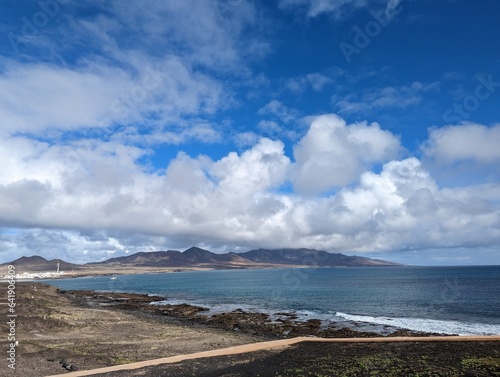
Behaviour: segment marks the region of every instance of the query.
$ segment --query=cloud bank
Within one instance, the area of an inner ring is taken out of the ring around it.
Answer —
[[[374,124],[363,123],[348,124],[341,118],[333,114],[313,117],[306,135],[295,145],[293,159],[285,154],[282,141],[263,138],[241,153],[232,152],[217,161],[202,155],[193,157],[181,152],[161,171],[150,171],[138,162],[147,150],[111,142],[77,142],[70,144],[51,145],[20,136],[1,139],[0,158],[7,162],[0,167],[0,222],[5,229],[0,237],[0,250],[4,256],[15,244],[19,254],[35,248],[51,255],[61,252],[74,260],[91,260],[128,252],[157,249],[163,245],[184,246],[200,243],[216,248],[275,247],[313,247],[342,252],[369,252],[434,248],[483,247],[500,244],[500,186],[490,183],[487,190],[468,188],[441,188],[416,157],[396,159],[402,149],[398,137]],[[448,150],[445,136],[449,132],[454,143],[470,138],[470,132],[479,132],[479,139],[486,131],[478,125],[458,125],[448,129],[431,130],[426,153],[435,158]],[[475,151],[447,152],[444,161],[458,160],[464,156],[480,160],[499,157],[480,148]],[[500,144],[497,133],[492,129],[487,134],[488,142]],[[378,173],[371,170],[374,163],[383,164]],[[333,189],[333,193],[317,195]]]

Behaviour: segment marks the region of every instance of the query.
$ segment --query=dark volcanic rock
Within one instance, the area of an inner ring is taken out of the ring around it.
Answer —
[[[161,303],[152,305],[151,302],[165,301],[165,298],[152,296],[122,293],[99,293],[91,291],[69,291],[65,293],[78,302],[91,306],[97,306],[101,305],[112,306],[118,309],[159,315],[179,319],[184,319],[192,322],[233,331],[238,331],[270,338],[285,338],[301,336],[313,336],[335,338],[360,337],[370,337],[381,336],[377,333],[356,331],[346,328],[325,327],[321,320],[312,318],[306,321],[300,321],[295,313],[282,312],[273,314],[273,318],[281,316],[273,321],[268,314],[255,312],[247,312],[241,309],[230,312],[219,313],[210,315],[207,308],[186,304],[169,305]],[[427,335],[404,330],[398,330],[391,336]]]
[[[186,318],[191,319],[198,315],[201,312],[205,312],[210,309],[198,306],[184,304],[180,304],[176,305],[157,305],[157,312],[161,313],[161,314],[179,318]]]

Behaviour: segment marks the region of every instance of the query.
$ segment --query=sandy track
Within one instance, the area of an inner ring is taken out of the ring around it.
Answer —
[[[220,356],[232,355],[290,346],[302,342],[354,343],[393,342],[443,342],[458,341],[462,342],[467,341],[500,341],[500,336],[433,336],[431,337],[386,337],[364,338],[332,338],[298,337],[273,341],[261,342],[215,350],[207,351],[184,355],[180,355],[157,359],[96,369],[73,372],[49,376],[50,377],[61,377],[65,376],[70,377],[87,376],[104,373],[128,370],[132,370],[156,365],[180,362],[186,360],[211,357]]]

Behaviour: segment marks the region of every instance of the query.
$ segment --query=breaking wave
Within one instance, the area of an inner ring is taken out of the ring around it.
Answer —
[[[358,322],[374,324],[395,327],[414,331],[452,335],[500,335],[500,325],[461,322],[457,321],[449,321],[432,319],[412,318],[376,317],[369,316],[348,314],[340,312],[335,312],[336,316],[345,320],[353,322]]]

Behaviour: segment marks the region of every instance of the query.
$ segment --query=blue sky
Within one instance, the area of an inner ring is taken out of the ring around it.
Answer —
[[[254,248],[306,247],[426,265],[475,264],[500,264],[500,43],[500,2],[457,0],[282,0],[88,1],[81,3],[72,0],[3,1],[0,14],[0,202],[0,261],[33,254],[79,262],[99,260],[135,252],[186,248],[195,244],[216,252],[245,251]]]

